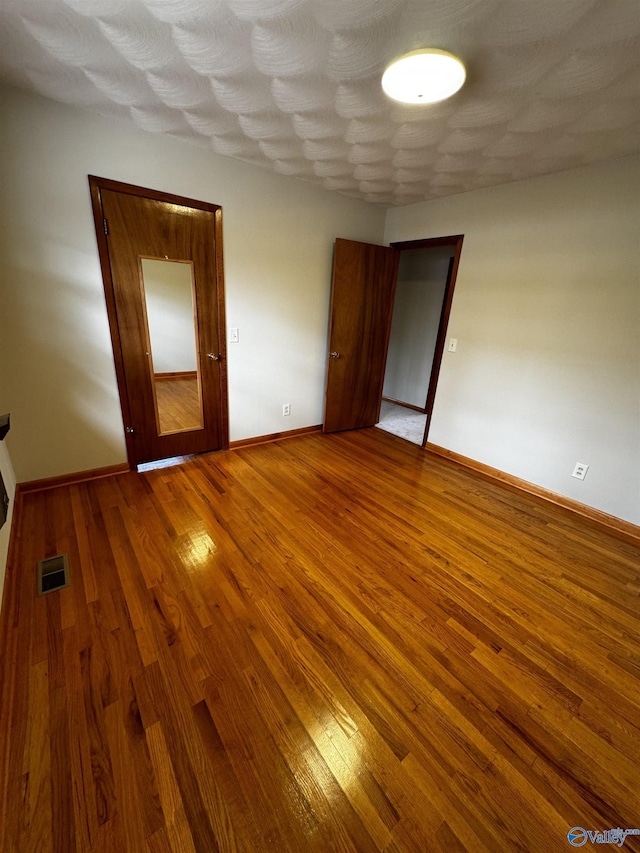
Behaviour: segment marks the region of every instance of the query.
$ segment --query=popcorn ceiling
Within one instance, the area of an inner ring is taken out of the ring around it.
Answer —
[[[0,11],[0,80],[65,103],[128,119],[146,131],[193,138],[217,152],[351,196],[387,206],[402,205],[570,168],[640,151],[640,8],[636,0],[240,0],[3,0]],[[423,46],[441,47],[460,56],[468,68],[467,84],[450,102],[414,108],[394,104],[380,91],[380,75],[389,61],[401,53]]]

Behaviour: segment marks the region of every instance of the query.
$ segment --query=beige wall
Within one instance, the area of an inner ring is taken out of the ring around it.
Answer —
[[[384,210],[214,154],[208,148],[174,138],[145,133],[118,122],[11,90],[2,90],[3,191],[0,208],[3,224],[0,247],[5,288],[0,345],[3,380],[0,399],[12,415],[12,432],[7,438],[18,482],[115,464],[125,460],[123,431],[86,175],[92,174],[222,204],[228,328],[239,327],[240,343],[228,345],[231,441],[321,423],[333,241],[336,236],[380,242],[384,227]],[[291,417],[282,418],[282,403],[291,403]]]
[[[448,333],[458,339],[457,353],[445,352],[436,399],[430,441],[583,503],[635,523],[640,523],[640,158],[634,157],[389,211],[387,219],[386,242],[463,233],[465,237]],[[570,476],[576,461],[591,467],[582,482]]]

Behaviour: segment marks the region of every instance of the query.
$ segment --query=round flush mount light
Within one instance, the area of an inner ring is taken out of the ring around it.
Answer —
[[[386,94],[394,100],[409,104],[432,104],[449,98],[461,88],[466,78],[465,68],[460,59],[448,52],[436,49],[423,49],[410,52],[393,61],[384,72],[382,79],[382,87]]]

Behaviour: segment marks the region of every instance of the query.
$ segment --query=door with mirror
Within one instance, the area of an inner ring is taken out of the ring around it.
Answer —
[[[221,212],[218,206],[92,177],[91,190],[130,465],[165,458],[228,447],[221,229]]]

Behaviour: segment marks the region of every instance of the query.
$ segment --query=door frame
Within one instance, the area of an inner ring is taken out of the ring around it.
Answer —
[[[137,465],[134,440],[126,426],[131,423],[131,414],[126,381],[125,367],[108,246],[106,220],[102,209],[101,189],[197,209],[213,213],[215,247],[217,320],[217,330],[220,355],[220,421],[221,449],[229,449],[228,410],[228,384],[226,360],[226,326],[222,242],[222,208],[218,205],[173,194],[95,176],[88,175],[90,194],[109,324],[128,460],[130,470],[135,470]]]
[[[422,448],[426,447],[432,416],[441,365],[446,343],[448,325],[452,304],[464,236],[460,234],[433,238],[427,238],[409,241],[393,242],[389,244],[400,252],[444,246],[450,246],[455,247],[452,264],[445,289],[432,364],[425,407],[425,411],[427,416],[422,443]]]

